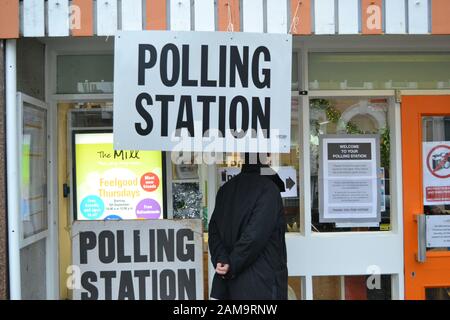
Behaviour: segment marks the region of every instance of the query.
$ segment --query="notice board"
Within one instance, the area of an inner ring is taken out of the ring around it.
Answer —
[[[379,176],[380,160],[379,135],[321,135],[319,142],[320,147],[319,160],[320,165],[319,176],[319,218],[321,223],[335,223],[346,222],[355,224],[359,223],[366,224],[371,222],[379,223],[381,219],[381,180]]]

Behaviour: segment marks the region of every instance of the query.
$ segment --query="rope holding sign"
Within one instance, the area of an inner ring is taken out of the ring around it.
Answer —
[[[230,32],[234,32],[234,28],[232,16],[231,5],[230,1],[226,1],[228,2],[225,4],[227,6],[228,16],[228,20],[227,31]]]
[[[297,33],[297,27],[299,23],[299,19],[298,12],[300,8],[300,5],[302,5],[302,1],[299,0],[296,7],[291,23],[289,31],[289,34],[292,34],[292,32]]]

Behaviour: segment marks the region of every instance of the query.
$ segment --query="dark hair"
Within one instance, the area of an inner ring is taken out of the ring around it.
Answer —
[[[244,163],[247,164],[265,165],[269,163],[267,163],[267,158],[271,155],[268,153],[245,153],[244,156]]]

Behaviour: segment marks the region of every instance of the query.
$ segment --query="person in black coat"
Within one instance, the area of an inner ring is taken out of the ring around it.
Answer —
[[[216,271],[213,280],[211,291],[211,298],[222,300],[286,300],[288,293],[288,282],[287,259],[285,240],[286,224],[280,192],[284,192],[284,184],[277,174],[269,167],[259,164],[244,164],[240,173],[222,186],[218,191],[216,198],[215,208],[209,224],[209,236],[208,240],[212,263]]]

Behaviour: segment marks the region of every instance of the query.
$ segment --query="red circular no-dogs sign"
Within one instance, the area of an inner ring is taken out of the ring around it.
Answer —
[[[450,177],[450,146],[446,145],[438,145],[431,149],[427,156],[427,167],[431,174],[436,177],[441,179],[445,179]]]

